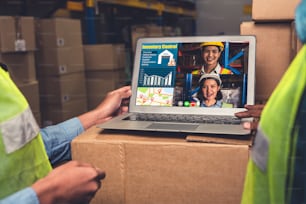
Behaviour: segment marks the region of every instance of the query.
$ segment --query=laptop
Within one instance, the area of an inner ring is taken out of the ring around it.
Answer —
[[[124,130],[197,133],[229,135],[249,135],[250,131],[243,128],[242,123],[245,120],[251,120],[251,118],[245,119],[239,119],[234,116],[235,112],[245,111],[244,104],[254,104],[255,88],[255,46],[256,40],[254,36],[246,36],[239,35],[235,36],[200,36],[168,37],[158,37],[142,38],[138,39],[135,53],[132,80],[131,84],[132,88],[132,95],[129,101],[129,112],[98,125],[98,127],[107,130]],[[199,80],[202,76],[201,71],[203,62],[201,45],[205,42],[222,42],[224,48],[219,59],[220,66],[232,71],[231,74],[220,74],[219,76],[222,82],[221,89],[222,96],[221,103],[222,107],[202,107],[197,97],[201,88],[199,84]]]

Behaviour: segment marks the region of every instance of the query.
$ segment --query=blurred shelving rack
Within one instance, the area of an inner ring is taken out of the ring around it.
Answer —
[[[180,35],[192,35],[195,30],[195,22],[196,14],[195,3],[190,0],[82,0],[68,0],[70,3],[70,8],[75,11],[82,11],[78,13],[82,15],[83,25],[83,40],[84,44],[123,43],[125,44],[127,61],[126,66],[127,73],[130,73],[132,69],[133,53],[133,39],[132,30],[134,25],[157,25],[161,27],[167,27],[178,28]],[[83,10],[81,9],[80,2],[84,5]]]
[[[126,19],[125,25],[142,24],[147,24],[154,23],[161,26],[166,24],[171,25],[175,25],[181,27],[183,26],[183,35],[193,34],[195,30],[195,22],[196,14],[195,3],[191,0],[122,0],[85,0],[85,12],[84,10],[86,25],[93,25],[94,23],[89,21],[94,21],[95,17],[97,17],[101,12],[105,12],[108,19],[109,24],[113,24],[107,26],[108,28],[118,26],[122,22],[115,22],[116,18],[118,20]],[[86,30],[87,36],[86,43],[91,44],[95,44],[96,41],[99,42],[99,39],[95,40],[94,33],[96,32],[94,26],[87,26]],[[108,32],[118,33],[118,30],[114,30],[113,28]],[[128,13],[122,11],[125,9]],[[188,26],[188,28],[184,28]]]
[[[156,1],[148,0],[150,1],[142,0],[95,0],[99,3],[113,4],[135,8],[144,9],[155,10],[160,16],[163,12],[187,16],[196,17],[196,13],[194,7],[194,6],[191,2],[189,6],[191,8],[186,8],[186,6],[182,6],[182,4],[184,5],[187,3],[176,1]]]

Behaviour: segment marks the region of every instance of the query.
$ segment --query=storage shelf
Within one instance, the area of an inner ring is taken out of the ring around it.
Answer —
[[[170,6],[160,2],[154,1],[150,1],[132,0],[97,0],[98,3],[116,4],[118,5],[131,7],[143,9],[156,10],[160,16],[163,12],[164,12],[187,16],[196,17],[196,13],[194,9],[187,9],[181,6]]]

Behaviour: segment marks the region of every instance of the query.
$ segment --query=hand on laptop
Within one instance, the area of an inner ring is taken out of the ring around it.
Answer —
[[[131,95],[131,87],[129,86],[125,86],[108,93],[102,102],[93,110],[83,114],[83,115],[79,116],[80,121],[83,125],[84,129],[87,129],[92,126],[95,125],[99,124],[108,120],[117,115],[124,113],[128,111],[128,105],[127,101]]]
[[[234,115],[239,118],[244,118],[253,117],[254,119],[254,121],[252,122],[245,122],[243,125],[245,129],[247,129],[256,130],[258,125],[261,114],[262,111],[265,105],[261,104],[257,104],[253,105],[245,105],[246,111],[239,112]]]
[[[120,114],[124,113],[128,111],[128,103],[126,103],[126,99],[127,101],[131,95],[131,87],[129,86],[125,86],[123,87],[122,87],[113,91],[109,92],[103,101],[99,104],[95,110],[97,110],[101,112],[101,116],[107,117],[111,117],[116,116]],[[103,109],[103,111],[101,110],[99,109]]]

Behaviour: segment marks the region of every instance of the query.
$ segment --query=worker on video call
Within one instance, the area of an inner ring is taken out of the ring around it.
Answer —
[[[230,70],[221,66],[219,62],[221,55],[221,54],[224,49],[224,44],[221,42],[205,42],[201,44],[200,44],[203,63],[202,68],[201,66],[200,74],[214,73],[217,74],[232,74],[234,73]]]
[[[279,83],[271,95],[266,105],[246,105],[247,111],[236,113],[236,117],[253,117],[258,119],[253,123],[246,123],[244,127],[254,129],[256,132],[255,140],[251,150],[251,157],[249,161],[246,175],[243,195],[241,204],[299,204],[306,203],[306,147],[306,127],[305,123],[306,119],[306,25],[306,0],[302,0],[302,2],[297,6],[295,14],[295,20],[297,36],[303,44],[303,46],[292,62]]]
[[[127,111],[127,107],[121,107],[121,103],[124,98],[128,98],[131,94],[129,85],[108,93],[106,97],[95,109],[81,115],[58,124],[41,129],[38,126],[34,118],[31,110],[25,98],[11,79],[5,65],[0,66],[0,162],[0,204],[56,204],[61,203],[70,204],[80,204],[89,203],[101,186],[101,182],[105,176],[105,172],[99,168],[87,163],[75,161],[71,161],[70,143],[74,138],[85,130],[116,115]],[[54,170],[52,166],[57,166]]]
[[[199,82],[199,86],[200,88],[197,94],[197,98],[199,99],[201,108],[202,107],[215,107],[219,108],[222,107],[222,102],[221,83],[222,85],[221,80],[218,74],[203,74],[200,79]]]

